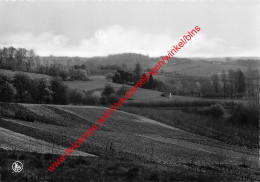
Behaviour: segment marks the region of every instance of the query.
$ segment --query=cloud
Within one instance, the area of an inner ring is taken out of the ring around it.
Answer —
[[[6,46],[23,47],[30,49],[34,49],[36,53],[42,56],[54,55],[57,56],[78,56],[82,57],[103,56],[111,54],[131,52],[152,56],[159,56],[167,54],[167,51],[172,49],[172,46],[178,44],[181,37],[173,36],[174,32],[171,34],[158,34],[141,31],[139,28],[126,28],[119,25],[112,26],[97,30],[93,35],[88,38],[85,38],[78,42],[73,44],[70,37],[61,34],[56,35],[52,32],[45,32],[37,35],[30,32],[15,34],[9,34],[0,38],[0,47]],[[219,38],[213,37],[209,37],[201,31],[194,37],[178,52],[177,56],[189,57],[202,56],[237,56],[241,55],[246,56],[256,56],[257,52],[259,54],[256,50],[252,49],[249,51],[239,47],[228,47],[225,41]],[[183,35],[187,33],[184,31]]]

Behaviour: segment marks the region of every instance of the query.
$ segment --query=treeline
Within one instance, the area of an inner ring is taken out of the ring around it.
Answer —
[[[119,65],[117,66],[120,67],[124,69],[128,68],[129,69],[133,68],[136,65],[134,64],[140,63],[142,67],[147,68],[148,68],[151,61],[149,57],[150,56],[145,56],[141,54],[131,53],[122,53],[124,54],[119,54],[111,55],[104,57],[96,57],[88,58],[88,60],[86,63],[87,66],[93,68],[93,67],[98,68],[107,69],[106,67],[110,65],[115,68],[115,65]],[[100,68],[100,65],[104,65],[106,66],[101,66]]]
[[[9,47],[8,48],[4,47],[5,48],[0,49],[0,69],[6,69],[15,71],[32,72],[36,73],[45,74],[56,77],[60,77],[64,80],[89,80],[87,75],[88,73],[86,69],[85,65],[79,66],[80,65],[71,66],[65,65],[58,63],[47,64],[47,61],[45,64],[44,59],[46,58],[41,58],[35,54],[34,50],[28,50],[23,48],[19,48]]]
[[[170,90],[175,94],[184,95],[196,96],[207,97],[230,98],[249,98],[257,96],[259,84],[258,83],[259,78],[259,74],[257,70],[253,70],[249,69],[245,75],[242,71],[238,69],[239,70],[230,70],[227,72],[223,70],[221,74],[214,74],[207,78],[196,81],[182,80],[177,82],[173,81],[171,82],[171,86]]]
[[[4,75],[0,75],[0,102],[9,102],[32,103],[38,103],[43,104],[41,103],[68,104],[68,88],[63,84],[61,80],[57,79],[48,80],[44,78],[37,79],[37,78],[33,79],[26,75],[18,73],[13,76],[15,77],[11,77]]]
[[[260,63],[260,60],[258,59],[237,59],[239,60],[234,60],[226,62],[226,64],[230,64],[242,66],[253,67],[259,67]]]
[[[102,104],[104,105],[112,103],[117,101],[127,91],[125,87],[121,87],[118,91],[115,91],[114,88],[109,85],[106,85],[102,93],[96,92],[88,92],[74,89],[70,89],[63,83],[61,79],[57,78],[50,79],[40,78],[31,78],[24,74],[18,73],[11,77],[4,75],[0,75],[0,102],[30,103],[45,104],[59,104],[64,105],[69,104],[92,105],[98,105]]]
[[[125,64],[119,65],[111,65],[105,64],[107,65],[100,65],[97,67],[101,70],[118,70],[123,68],[127,66]]]
[[[89,79],[88,75],[88,71],[80,68],[84,67],[86,66],[82,66],[66,67],[65,66],[58,64],[53,64],[51,65],[41,65],[38,67],[36,72],[42,74],[46,74],[55,77],[60,77],[65,81],[70,81],[77,80],[88,81]]]
[[[3,102],[31,103],[44,104],[66,104],[70,103],[83,104],[89,104],[93,103],[94,98],[84,92],[69,89],[62,81],[62,80],[58,78],[54,78],[50,80],[43,78],[31,78],[24,74],[19,73],[14,75],[14,77],[10,77],[5,75],[0,75],[0,101]]]
[[[125,84],[129,84],[132,85],[140,81],[140,79],[141,79],[147,75],[143,72],[143,71],[140,64],[138,62],[135,66],[133,73],[131,72],[121,70],[117,70],[114,74],[115,75],[108,74],[106,78],[110,81],[111,80],[115,83]],[[153,89],[157,87],[157,81],[154,81],[153,77],[154,76],[150,75],[150,79],[141,87],[144,88]]]
[[[257,70],[252,70],[250,67],[247,72],[243,73],[240,69],[234,70],[231,69],[226,72],[224,69],[220,74],[214,74],[209,77],[205,77],[191,78],[184,76],[180,76],[177,78],[173,77],[160,79],[154,79],[151,75],[151,78],[144,84],[142,88],[146,88],[156,90],[163,92],[169,92],[175,95],[182,95],[202,97],[227,98],[250,98],[254,97],[258,95],[259,83],[259,74]],[[118,70],[113,74],[111,73],[107,74],[107,79],[108,81],[112,80],[114,83],[127,84],[133,85],[140,80],[145,73],[140,64],[137,63],[132,73],[124,70]]]

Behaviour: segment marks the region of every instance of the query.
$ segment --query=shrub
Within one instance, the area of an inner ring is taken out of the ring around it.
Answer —
[[[34,116],[28,113],[21,110],[17,110],[16,112],[15,110],[15,118],[26,121],[33,122],[34,122]]]
[[[240,125],[251,125],[256,126],[258,125],[259,117],[259,107],[257,103],[250,103],[246,105],[240,104],[236,105],[233,110],[232,112],[232,116],[230,117],[230,121],[233,123]]]
[[[107,96],[103,95],[102,94],[100,101],[100,102],[102,105],[106,105],[109,104],[109,98]]]
[[[0,116],[11,118],[15,117],[15,114],[9,110],[5,109],[1,107],[0,108]]]
[[[201,108],[203,109],[199,109],[196,111],[200,114],[211,115],[217,117],[222,117],[224,113],[224,109],[222,105],[218,104],[214,104],[216,105],[210,105],[212,106]]]
[[[85,94],[84,96],[83,92],[75,89],[76,90],[70,90],[69,95],[69,102],[75,104],[82,104],[84,100]]]
[[[128,89],[124,86],[123,86],[119,88],[116,93],[117,95],[122,96],[126,94],[127,90]]]
[[[87,93],[85,96],[84,100],[84,104],[92,105],[96,105],[100,103],[101,96],[99,95],[101,95],[99,92],[99,94],[96,92],[95,92],[91,94]]]
[[[111,85],[107,84],[104,89],[102,93],[102,95],[107,96],[107,97],[112,94],[116,92],[115,91],[113,87]]]
[[[120,97],[119,96],[115,94],[111,94],[109,97],[109,103],[111,103],[111,104],[118,101],[119,99],[120,101]]]

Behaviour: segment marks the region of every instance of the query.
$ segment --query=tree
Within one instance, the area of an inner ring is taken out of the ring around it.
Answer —
[[[219,79],[218,75],[214,74],[211,76],[212,85],[216,96],[217,95],[220,93],[220,88]]]
[[[141,76],[142,70],[140,63],[136,63],[138,64],[135,64],[135,68],[134,70],[135,78],[136,76],[135,82],[138,82],[139,81]]]
[[[110,82],[113,76],[113,73],[109,72],[106,76],[107,81]]]
[[[245,93],[246,89],[246,85],[244,73],[240,70],[237,70],[238,85],[237,90],[237,91],[240,95]]]
[[[13,99],[15,94],[15,90],[12,84],[11,85],[11,80],[8,76],[2,75],[0,77],[0,101],[5,102],[12,102]]]
[[[68,89],[66,85],[64,85],[60,79],[55,78],[51,80],[51,88],[53,100],[54,104],[68,104]]]
[[[84,102],[84,98],[85,96],[83,92],[79,90],[73,89],[75,90],[71,90],[69,93],[69,102],[75,104],[82,104]]]
[[[154,87],[154,80],[152,75],[151,74],[148,82],[148,87],[149,89],[153,89]]]
[[[223,84],[223,93],[224,99],[226,97],[227,89],[227,76],[225,70],[223,70],[221,76],[221,80]]]
[[[235,79],[236,75],[235,71],[230,69],[229,71],[228,69],[228,82],[227,89],[230,96],[230,97],[234,97],[233,96],[235,92]]]
[[[20,70],[25,71],[25,66],[26,68],[25,62],[27,59],[27,50],[23,48],[20,48],[16,50],[15,54],[17,69]]]
[[[6,55],[6,68],[9,69],[15,70],[16,68],[15,58],[16,50],[14,47],[10,47],[4,50]]]
[[[28,58],[27,71],[31,71],[32,68],[36,57],[36,53],[35,55],[34,49],[33,51],[32,49],[28,51]]]
[[[127,89],[124,85],[122,86],[118,89],[116,93],[118,96],[122,96],[126,94],[127,90]]]
[[[112,81],[115,83],[119,83],[120,81],[120,76],[118,72],[116,72],[112,78]]]
[[[114,89],[111,85],[107,84],[104,89],[102,93],[102,95],[109,97],[111,94],[115,93]]]
[[[32,98],[30,93],[29,90],[29,89],[31,85],[31,80],[29,76],[23,74],[17,73],[19,74],[15,74],[14,78],[13,85],[15,88],[17,92],[16,96],[16,100],[19,102],[30,102]]]
[[[39,97],[38,98],[39,103],[48,103],[52,102],[52,97],[53,93],[51,89],[51,86],[46,79],[42,78],[38,80],[38,83],[37,88]]]
[[[202,80],[201,87],[201,92],[203,96],[207,97],[211,97],[213,95],[214,91],[213,87],[210,81],[208,80],[204,80],[203,82]]]

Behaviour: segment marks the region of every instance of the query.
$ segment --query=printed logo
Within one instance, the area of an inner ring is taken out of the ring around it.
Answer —
[[[12,164],[12,168],[14,172],[21,172],[23,169],[23,164],[19,161],[17,161]]]

